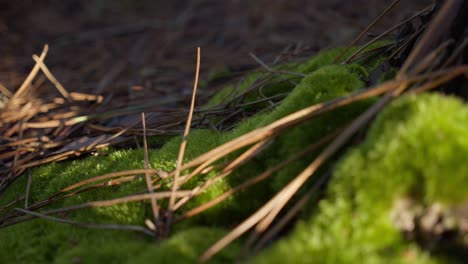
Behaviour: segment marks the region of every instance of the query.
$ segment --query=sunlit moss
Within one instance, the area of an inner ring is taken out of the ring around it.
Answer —
[[[321,201],[313,217],[309,220],[298,224],[294,233],[259,256],[256,263],[452,263],[443,252],[436,256],[432,256],[411,242],[406,241],[401,233],[393,224],[390,216],[392,207],[398,199],[409,197],[425,205],[440,203],[452,206],[468,200],[468,167],[464,160],[468,153],[468,108],[458,100],[437,95],[409,96],[398,100],[382,113],[372,126],[365,142],[360,146],[350,151],[339,164],[328,187],[327,198]]]
[[[101,231],[72,228],[72,246],[65,243],[70,239],[65,229],[71,227],[48,222],[44,220],[37,220],[0,230],[0,237],[8,237],[9,244],[0,243],[0,262],[10,262],[18,258],[26,262],[69,262],[70,258],[76,257],[86,262],[100,262],[115,250],[119,252],[111,257],[110,262],[125,263],[133,255],[132,263],[146,263],[150,258],[173,260],[174,256],[181,252],[179,263],[193,262],[195,256],[208,246],[221,232],[202,229],[198,231],[190,231],[196,226],[218,227],[225,228],[237,223],[255,210],[306,166],[317,153],[312,154],[280,171],[269,180],[234,196],[206,212],[175,227],[176,235],[158,245],[127,232]],[[290,84],[270,86],[271,90],[266,92],[283,92],[288,88],[291,92],[276,109],[256,115],[240,122],[232,131],[223,133],[207,130],[194,130],[189,134],[185,162],[223,143],[255,129],[269,124],[301,108],[349,94],[363,87],[365,78],[370,70],[369,65],[330,65],[340,50],[331,50],[292,69],[308,75],[304,78],[295,79],[299,84],[295,87]],[[261,156],[242,166],[228,177],[219,181],[176,212],[176,216],[210,200],[229,189],[270,168],[325,135],[344,125],[360,113],[369,105],[369,100],[332,112],[291,129],[277,139]],[[43,200],[63,188],[79,181],[112,172],[144,167],[143,150],[137,149],[112,151],[102,156],[85,158],[78,160],[51,164],[32,170],[33,181],[30,204]],[[88,209],[70,213],[67,217],[83,222],[129,224],[143,225],[144,220],[151,217],[149,202],[120,204],[108,207]],[[78,194],[71,198],[55,203],[53,207],[60,207],[92,201],[125,196],[146,190],[145,180],[141,177],[120,185],[92,190]],[[150,167],[168,171],[174,170],[181,140],[180,136],[167,141],[162,148],[149,150]],[[1,197],[8,201],[14,200],[17,195],[24,193],[26,182],[23,176]],[[215,176],[217,170],[187,182],[181,189],[190,189]],[[50,244],[36,243],[34,248],[28,248],[32,252],[25,254],[21,253],[23,249],[32,245],[45,231],[50,239]],[[255,73],[247,77],[239,90],[246,89],[260,77],[261,73]],[[228,88],[215,96],[212,102],[219,103],[231,92]],[[106,244],[99,252],[93,251],[99,244]],[[58,253],[50,249],[63,247],[67,248]],[[162,188],[168,188],[169,181],[162,181]],[[343,202],[343,210],[350,210],[347,203]],[[223,256],[227,259],[233,257],[230,253]],[[337,223],[334,228],[339,231],[341,226]],[[336,210],[330,206],[330,215]],[[388,238],[398,237],[396,233]],[[200,242],[205,236],[210,237]],[[255,100],[254,96],[248,100]]]

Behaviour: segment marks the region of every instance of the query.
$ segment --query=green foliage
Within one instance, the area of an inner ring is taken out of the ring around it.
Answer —
[[[327,198],[321,201],[313,217],[309,220],[298,224],[293,234],[259,256],[255,263],[447,263],[443,256],[431,256],[410,242],[405,241],[402,235],[392,224],[390,217],[391,208],[399,198],[410,197],[427,205],[439,202],[450,205],[456,205],[468,199],[468,168],[464,160],[468,153],[468,108],[458,100],[437,95],[408,96],[397,100],[379,116],[372,126],[365,143],[349,152],[339,164],[328,187]]]

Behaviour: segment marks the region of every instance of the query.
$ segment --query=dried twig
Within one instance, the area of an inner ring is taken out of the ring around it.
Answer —
[[[143,137],[144,160],[144,164],[145,170],[149,170],[149,165],[148,148],[146,134],[146,126],[145,115],[143,111],[142,113]],[[152,226],[159,226],[159,208],[157,202],[158,201],[155,198],[151,199],[151,206],[153,214],[154,225]],[[147,186],[148,192],[149,193],[154,193],[154,188],[153,190],[151,175],[147,172],[145,172],[145,178]],[[158,230],[154,230],[152,231],[156,231]]]
[[[350,44],[348,44],[346,48],[337,56],[333,62],[333,63],[337,63],[351,48],[353,46],[380,20],[394,7],[400,2],[400,0],[396,0],[388,6],[379,16],[375,19],[356,37],[352,40]]]
[[[29,199],[30,189],[32,181],[32,177],[30,171],[28,171],[28,176],[26,190],[25,197],[25,201],[24,208],[28,208]]]
[[[9,98],[11,98],[13,95],[13,93],[6,87],[1,83],[0,84],[0,93],[4,95]]]
[[[185,213],[176,220],[180,221],[198,214],[208,209],[221,202],[232,195],[240,191],[244,190],[253,185],[265,180],[275,173],[282,169],[290,163],[303,157],[307,154],[318,149],[327,143],[339,134],[337,133],[342,131],[342,129],[339,129],[334,132],[326,136],[317,142],[310,145],[301,151],[255,177],[250,179],[243,183],[227,191],[221,195],[212,200],[205,203]]]
[[[34,54],[32,57],[39,67],[40,67],[42,71],[49,80],[50,81],[54,84],[57,89],[62,95],[65,98],[70,102],[72,102],[72,100],[70,95],[68,92],[62,85],[55,77],[50,71],[48,68],[38,56]]]
[[[183,159],[187,142],[187,138],[189,134],[190,130],[195,103],[195,100],[198,83],[200,67],[200,47],[197,50],[197,59],[195,79],[193,89],[191,102],[189,114],[187,118],[187,121],[179,152],[173,181],[172,188],[172,193],[175,194],[179,186],[177,181],[180,175]],[[172,213],[174,209],[175,203],[175,195],[170,196],[169,204],[168,219],[167,227],[169,230],[172,220]]]
[[[122,230],[137,231],[153,237],[154,233],[144,227],[132,225],[127,225],[105,224],[100,224],[84,223],[67,219],[50,216],[35,212],[19,208],[14,209],[18,211],[29,215],[48,220],[60,223],[68,224],[73,225],[78,227],[98,229]]]
[[[295,203],[293,207],[274,225],[272,227],[269,231],[265,233],[263,237],[255,243],[255,247],[253,247],[252,254],[255,254],[280,232],[286,224],[290,222],[294,216],[296,216],[303,207],[317,191],[331,176],[331,171],[328,172],[321,176],[309,191]]]
[[[175,194],[171,192],[158,192],[150,194],[143,194],[131,195],[123,197],[112,199],[107,200],[93,201],[61,208],[53,209],[42,212],[42,214],[46,215],[55,214],[83,209],[87,208],[104,207],[124,203],[141,201],[154,199],[158,199],[169,198],[170,196],[183,197],[187,195],[191,191],[177,191]],[[11,221],[6,221],[4,218],[0,219],[0,228],[9,226],[27,220],[35,218],[33,216],[28,218],[19,219]]]
[[[375,37],[370,41],[363,45],[352,54],[345,60],[341,63],[345,64],[349,63],[352,59],[363,51],[372,44],[383,38],[385,36],[397,29],[406,23],[407,23],[417,17],[429,11],[432,7],[432,5],[431,5],[407,19],[400,23],[392,27]]]

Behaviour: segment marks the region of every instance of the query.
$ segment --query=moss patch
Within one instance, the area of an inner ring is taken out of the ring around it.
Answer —
[[[365,143],[349,152],[339,164],[329,185],[326,199],[322,200],[315,214],[310,220],[300,223],[290,237],[281,241],[258,257],[254,263],[445,263],[458,262],[443,253],[433,256],[405,238],[391,220],[392,208],[399,199],[408,197],[426,206],[440,202],[446,206],[454,206],[468,200],[468,166],[464,161],[468,154],[468,108],[458,100],[437,95],[422,95],[402,98],[393,103],[380,115],[371,128]]]
[[[222,105],[231,99],[245,92],[254,85],[262,86],[261,93],[258,89],[254,89],[238,100],[244,103],[249,103],[264,98],[264,96],[272,96],[277,94],[290,92],[297,86],[293,83],[299,83],[304,78],[299,75],[282,74],[280,75],[267,72],[262,68],[245,76],[238,84],[227,86],[215,94],[207,104],[207,106],[211,106]],[[306,76],[325,66],[333,65],[335,60],[344,50],[344,48],[336,48],[327,50],[321,52],[315,56],[301,63],[290,63],[271,67],[277,71],[287,71],[302,74]],[[384,57],[374,56],[369,59],[362,59],[359,63],[362,67],[361,77],[367,76],[367,72],[373,69],[384,60]],[[363,51],[369,51],[379,48],[383,48],[389,43],[386,41],[380,41],[369,46]],[[353,47],[344,54],[343,58],[346,58],[358,49],[358,47]],[[257,111],[262,108],[262,105],[255,105]],[[339,64],[342,60],[335,64]]]
[[[152,262],[163,263],[195,263],[199,255],[211,244],[227,233],[223,230],[212,228],[193,228],[176,233],[168,239],[160,242],[153,241],[135,234],[119,231],[83,229],[61,224],[39,220],[34,220],[23,224],[10,227],[7,232],[2,232],[1,253],[0,257],[1,263],[115,263],[148,263]],[[234,258],[240,246],[236,243],[230,246],[212,260],[211,263],[226,263],[226,261]]]
[[[117,263],[130,261],[144,263],[152,259],[162,262],[172,260],[176,254],[178,263],[191,263],[198,254],[223,233],[224,228],[229,228],[250,214],[281,188],[313,159],[317,153],[312,153],[303,159],[290,165],[275,175],[272,179],[230,198],[219,205],[181,225],[175,226],[176,230],[172,237],[158,245],[133,233],[82,229],[40,220],[31,221],[0,230],[1,241],[13,241],[0,244],[0,262],[62,262],[66,262],[75,257],[82,258],[84,262],[99,262],[108,255],[112,255]],[[192,131],[189,137],[185,159],[187,161],[211,149],[216,146],[252,130],[269,124],[280,118],[310,105],[343,96],[362,88],[372,63],[345,65],[329,65],[341,50],[332,50],[322,54],[296,68],[297,71],[308,74],[305,78],[301,78],[297,86],[287,88],[293,90],[275,110],[256,115],[241,122],[232,131],[224,133],[207,130]],[[253,176],[257,175],[330,132],[344,125],[363,111],[372,101],[364,101],[306,122],[288,131],[277,139],[263,155],[243,166],[227,178],[221,180],[183,207],[180,213],[199,205]],[[113,151],[103,156],[86,158],[79,160],[52,164],[32,170],[33,181],[30,199],[32,203],[45,199],[66,186],[88,178],[112,172],[131,169],[143,168],[143,151],[138,149]],[[146,202],[139,202],[73,212],[65,216],[75,220],[87,222],[130,224],[144,225],[144,219],[151,218],[150,205]],[[95,200],[101,200],[128,195],[146,189],[144,178],[138,178],[128,183],[82,193],[53,206],[60,207]],[[150,150],[149,158],[151,167],[168,171],[174,170],[181,137],[177,137],[171,140],[160,149]],[[2,205],[25,193],[26,176],[12,185],[2,197]],[[196,187],[216,174],[210,173],[188,182],[184,188]],[[235,244],[214,261],[228,260],[236,248]],[[330,215],[335,217],[339,210],[330,205]],[[271,93],[283,92],[283,88],[275,87]],[[342,231],[338,224],[335,228],[337,237]],[[106,244],[100,252],[93,251],[102,244]],[[247,82],[254,82],[255,76],[250,76]],[[400,236],[394,235],[384,241],[393,239]],[[24,248],[28,248],[32,253],[24,252]],[[342,203],[346,210],[348,204]],[[39,243],[44,236],[44,243]],[[347,218],[341,220],[346,224]]]

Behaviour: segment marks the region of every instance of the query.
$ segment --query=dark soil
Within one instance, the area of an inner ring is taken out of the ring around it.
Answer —
[[[50,47],[46,63],[64,87],[70,91],[113,95],[112,104],[123,105],[170,94],[189,95],[193,79],[197,46],[201,46],[202,54],[201,76],[205,79],[210,72],[225,69],[240,73],[259,66],[247,53],[252,52],[269,65],[283,52],[282,60],[292,57],[305,57],[327,47],[347,44],[393,1],[389,0],[324,1],[312,0],[233,0],[229,1],[199,0],[156,1],[104,0],[82,1],[77,0],[63,1],[59,0],[39,1],[0,1],[0,83],[13,92],[18,88],[34,64],[31,55],[40,53],[44,44],[48,43]],[[432,4],[430,0],[401,1],[371,32],[379,33],[426,6]],[[216,83],[209,83],[208,88],[216,88]],[[210,94],[201,92],[199,96]]]

